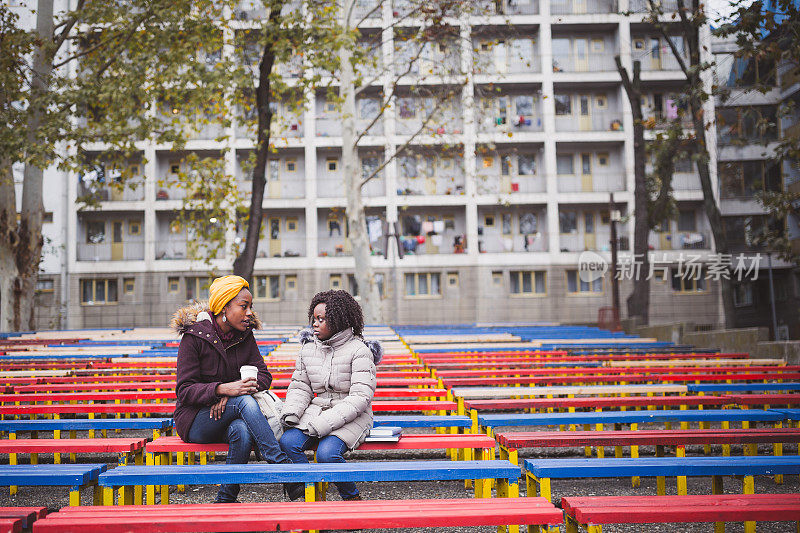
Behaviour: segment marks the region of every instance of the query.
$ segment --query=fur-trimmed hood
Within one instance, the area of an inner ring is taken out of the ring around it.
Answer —
[[[373,355],[373,359],[376,366],[382,360],[383,354],[383,349],[381,343],[378,341],[361,339],[370,350]],[[309,342],[313,342],[317,340],[311,328],[307,327],[300,331],[298,335],[301,345],[305,344]]]
[[[198,322],[206,320],[211,321],[212,315],[207,301],[202,301],[179,308],[174,314],[170,323],[170,328],[178,334],[182,335],[193,325]],[[262,328],[262,323],[256,312],[253,309],[253,317],[251,323],[251,329],[256,330]]]

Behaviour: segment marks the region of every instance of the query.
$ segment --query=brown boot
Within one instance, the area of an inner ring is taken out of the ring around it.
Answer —
[[[363,499],[360,495],[356,495],[348,498],[344,498],[343,501],[362,501]]]

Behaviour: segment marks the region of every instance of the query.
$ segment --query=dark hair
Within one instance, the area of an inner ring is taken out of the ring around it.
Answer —
[[[361,337],[364,324],[363,314],[360,306],[350,294],[343,290],[330,290],[318,293],[313,297],[308,312],[308,318],[310,323],[312,319],[314,308],[322,302],[326,305],[325,316],[332,334],[338,333],[348,328],[352,328],[354,335]]]

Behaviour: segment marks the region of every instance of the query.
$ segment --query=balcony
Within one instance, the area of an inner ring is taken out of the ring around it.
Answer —
[[[401,135],[413,135],[418,132],[429,135],[457,135],[463,133],[463,111],[461,107],[460,99],[445,101],[438,101],[431,98],[421,98],[403,97],[396,100],[397,111],[396,134]]]
[[[648,0],[629,0],[629,11],[636,13],[649,13],[650,9]],[[677,0],[660,0],[654,3],[656,3],[664,13],[672,13],[678,10]]]
[[[624,191],[626,187],[625,180],[625,173],[624,169],[620,168],[615,171],[603,172],[592,172],[591,174],[571,175],[558,175],[558,192],[613,192]]]
[[[512,253],[535,252],[547,252],[549,239],[546,223],[545,211],[539,207],[527,206],[518,206],[507,209],[489,208],[481,208],[478,213],[479,227],[478,231],[479,253]]]
[[[496,133],[511,134],[519,132],[538,132],[543,130],[541,99],[538,91],[527,94],[510,94],[482,100],[476,114],[476,118],[478,122],[477,127],[479,133]]]
[[[552,69],[554,73],[601,72],[616,71],[616,67],[613,53],[604,52],[602,53],[587,53],[582,55],[564,54],[554,54],[552,65]]]
[[[636,57],[636,50],[634,50],[634,61],[638,59],[640,62],[642,72],[667,71],[681,71],[680,63],[673,53],[671,49],[667,48],[657,55],[650,54],[640,57]],[[688,65],[689,57],[683,56],[684,65]]]
[[[305,159],[302,152],[296,152],[287,150],[274,155],[274,158],[267,161],[266,176],[266,183],[264,193],[264,199],[296,199],[305,197]],[[237,154],[237,162],[236,177],[240,190],[244,191],[249,198],[252,188],[252,167],[255,161],[251,159],[252,152],[239,150]]]
[[[618,9],[616,0],[550,0],[550,11],[552,15],[589,14],[594,14],[617,13]]]
[[[96,181],[92,182],[87,182],[82,180],[78,182],[78,197],[100,202],[111,201],[122,201],[129,202],[140,201],[144,199],[144,187],[143,180],[140,178],[129,180],[119,186],[102,184]]]
[[[472,47],[476,50],[474,58],[474,70],[476,74],[496,76],[496,75],[537,73],[541,72],[541,67],[538,50],[535,39],[514,39],[506,41],[504,36],[498,36],[487,41],[475,40]]]
[[[428,255],[464,253],[466,249],[466,225],[463,211],[450,208],[439,208],[432,212],[410,208],[398,214],[402,233],[401,242],[405,253],[409,255]]]
[[[306,256],[305,219],[303,211],[286,211],[270,210],[269,215],[264,217],[263,232],[263,237],[259,242],[257,258],[273,257],[302,257]],[[243,238],[247,227],[240,228],[239,237]]]
[[[91,243],[78,243],[77,248],[77,261],[121,261],[144,260],[144,242],[140,241],[138,242],[102,243],[95,244]]]
[[[410,155],[401,155],[398,160],[397,195],[460,195],[465,193],[465,179],[462,161],[451,156],[438,156],[423,154],[414,154]]]
[[[515,154],[511,153],[500,154],[493,152],[476,158],[476,190],[478,194],[519,194],[544,192],[546,188],[545,178],[538,174],[538,162],[541,158],[541,152],[532,152]]]
[[[607,209],[565,209],[559,209],[559,246],[561,252],[580,252],[589,250],[596,251],[610,251],[610,217]],[[628,237],[628,223],[617,223],[618,249],[624,251],[629,249],[630,245]]]
[[[346,191],[343,171],[339,154],[320,154],[318,158],[317,175],[317,195],[321,198],[342,198],[346,197]],[[378,197],[385,196],[385,186],[384,173],[380,172],[362,187],[361,192],[363,197]],[[359,159],[360,177],[365,178],[373,174],[378,168],[382,162],[382,157],[378,154],[369,154],[363,153]]]
[[[659,232],[651,231],[648,237],[648,245],[651,250],[711,250],[711,244],[710,233],[705,231],[699,232]]]
[[[577,116],[569,115],[559,115],[555,116],[556,131],[567,132],[590,131],[622,131],[622,111],[608,111],[595,111],[590,114]]]
[[[539,0],[484,0],[477,3],[476,12],[482,15],[535,15],[539,13]]]
[[[395,39],[395,64],[394,71],[395,75],[407,75],[422,79],[432,76],[440,76],[455,75],[461,73],[461,61],[460,46],[457,40],[444,40],[437,42],[431,42],[421,43],[407,40]]]
[[[318,257],[343,257],[352,256],[352,245],[348,237],[347,217],[344,208],[318,209],[317,235],[318,239]],[[366,212],[368,237],[373,256],[382,253],[381,249],[382,243],[382,222],[386,220],[384,209],[367,208]]]

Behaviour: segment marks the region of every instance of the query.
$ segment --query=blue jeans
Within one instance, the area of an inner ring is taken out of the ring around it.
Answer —
[[[280,446],[293,463],[309,463],[304,451],[316,448],[316,458],[319,463],[345,463],[344,454],[347,450],[346,444],[336,436],[330,435],[322,438],[312,437],[295,428],[287,428],[280,440]],[[347,499],[360,495],[354,482],[335,482],[336,486],[342,499]]]
[[[290,459],[281,449],[267,421],[254,398],[250,394],[229,398],[221,418],[216,421],[210,417],[210,406],[200,410],[193,421],[186,441],[192,443],[229,443],[226,464],[247,464],[254,445],[262,459],[270,463],[289,463]],[[220,487],[216,501],[221,502],[232,502],[236,500],[240,489],[239,484],[227,484]]]

